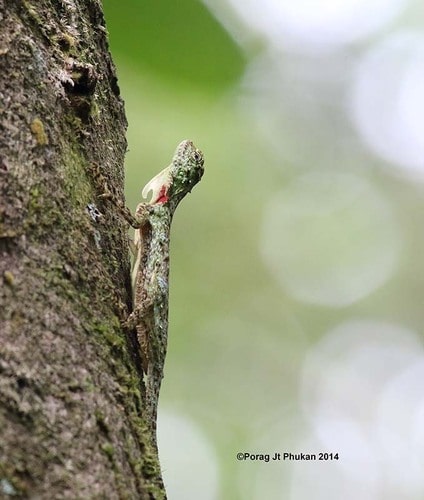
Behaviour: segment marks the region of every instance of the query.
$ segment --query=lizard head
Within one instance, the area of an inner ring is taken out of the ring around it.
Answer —
[[[181,142],[177,148],[170,166],[170,170],[171,182],[168,194],[169,198],[176,206],[186,194],[190,192],[195,185],[199,182],[203,175],[204,171],[204,160],[203,153],[195,147],[191,141],[187,140]]]
[[[168,167],[163,170],[147,183],[142,192],[143,197],[147,198],[148,192],[152,193],[150,204],[158,204],[171,203],[174,209],[179,202],[200,180],[204,171],[204,161],[202,152],[196,148],[191,141],[185,140],[179,144],[176,150],[171,163]]]

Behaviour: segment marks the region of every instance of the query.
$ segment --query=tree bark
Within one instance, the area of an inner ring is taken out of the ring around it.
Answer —
[[[119,198],[123,196],[123,173],[126,121],[113,64],[110,57],[101,5],[97,0],[0,0],[0,427],[0,498],[143,498],[165,498],[154,440],[148,429],[155,426],[143,420],[143,403],[140,390],[141,370],[134,339],[125,337],[120,322],[131,302],[127,232],[126,227],[111,204],[102,203],[94,181],[93,166],[100,170]]]

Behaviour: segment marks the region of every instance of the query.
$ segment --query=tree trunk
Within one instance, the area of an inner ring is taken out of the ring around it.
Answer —
[[[126,338],[119,324],[131,302],[127,228],[112,205],[102,203],[94,181],[93,168],[100,169],[109,186],[122,199],[126,120],[113,65],[110,58],[101,5],[97,0],[0,0],[0,384],[0,498],[165,498],[154,440],[149,431],[154,425],[143,420],[143,403],[140,390],[140,365],[133,338]]]

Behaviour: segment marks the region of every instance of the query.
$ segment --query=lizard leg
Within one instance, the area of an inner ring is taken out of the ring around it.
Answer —
[[[97,195],[98,198],[106,200],[116,206],[120,214],[133,228],[138,229],[146,222],[148,215],[147,210],[139,209],[140,205],[148,205],[142,202],[137,208],[136,213],[134,216],[122,201],[113,187],[111,189],[98,164],[91,164],[90,167],[98,189],[102,193]]]
[[[120,214],[133,228],[138,229],[140,228],[148,222],[150,213],[153,207],[147,203],[141,203],[137,206],[134,216],[131,212],[120,200],[113,200]]]

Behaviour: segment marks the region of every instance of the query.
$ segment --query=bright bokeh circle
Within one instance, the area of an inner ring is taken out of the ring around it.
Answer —
[[[281,192],[273,194],[264,210],[261,244],[261,253],[271,275],[289,295],[302,302],[335,307],[349,305],[365,297],[382,285],[391,277],[397,266],[401,247],[401,235],[390,207],[382,195],[364,179],[353,174],[329,173],[318,172],[305,175],[296,179]]]
[[[369,148],[378,156],[410,173],[418,174],[424,178],[424,142],[423,138],[424,120],[424,34],[406,32],[394,35],[371,49],[362,59],[358,65],[352,89],[351,102],[352,119],[360,135]]]

